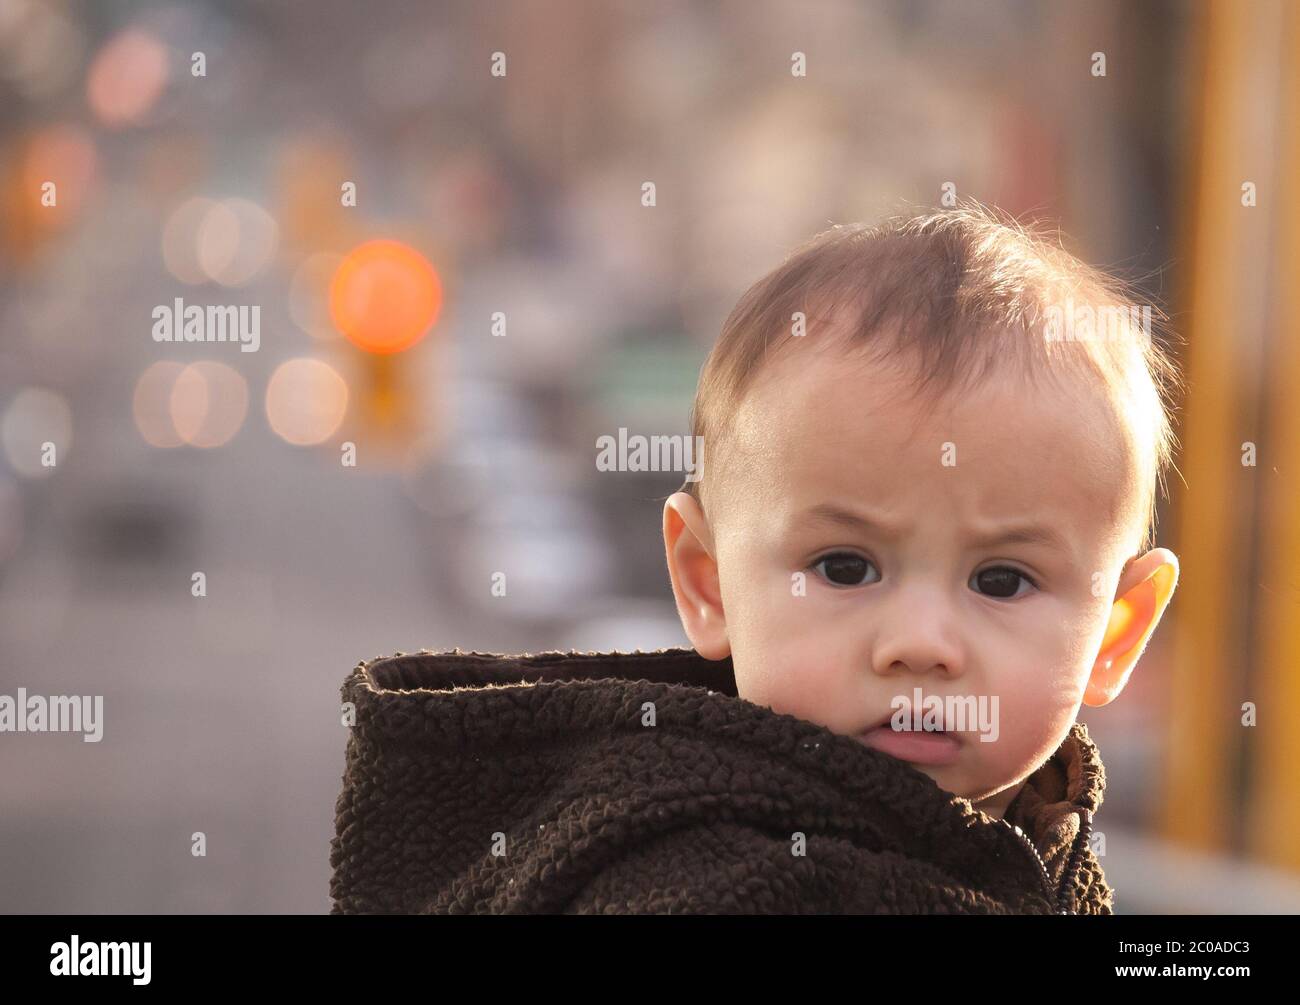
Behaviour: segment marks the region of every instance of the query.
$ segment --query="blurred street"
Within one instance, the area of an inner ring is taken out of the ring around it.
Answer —
[[[1270,835],[1295,838],[1295,761],[1278,729],[1294,727],[1295,553],[1294,466],[1281,455],[1292,415],[1281,353],[1299,330],[1282,233],[1300,232],[1284,140],[1293,124],[1300,15],[1288,2],[906,3],[662,2],[353,3],[349,0],[153,3],[0,0],[0,691],[104,695],[104,740],[61,734],[0,736],[0,913],[326,912],[334,810],[346,743],[338,687],[360,659],[428,648],[502,653],[685,646],[665,567],[660,515],[680,473],[598,472],[594,445],[603,434],[685,434],[699,368],[736,298],[796,244],[830,225],[938,203],[947,186],[1013,213],[1056,220],[1082,258],[1122,273],[1191,333],[1194,431],[1160,517],[1161,543],[1188,552],[1178,596],[1121,701],[1085,713],[1109,782],[1100,821],[1120,912],[1300,911],[1300,861]],[[186,304],[260,308],[260,344],[156,338],[155,309]],[[1238,726],[1241,702],[1266,697],[1259,736]],[[1237,458],[1244,440],[1263,443],[1258,480]],[[1240,213],[1243,178],[1272,200]],[[792,76],[792,53],[807,55],[808,75]]]

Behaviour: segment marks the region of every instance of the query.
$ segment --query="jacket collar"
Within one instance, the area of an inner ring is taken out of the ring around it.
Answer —
[[[1092,859],[1091,852],[1085,853],[1091,833],[1093,817],[1101,805],[1105,787],[1105,772],[1099,753],[1084,723],[1075,723],[1055,753],[1029,777],[1017,796],[1008,807],[1003,817],[1013,828],[1017,827],[1032,841],[1061,900],[1065,900],[1080,882],[1080,872]]]
[[[358,716],[383,733],[406,735],[415,723],[412,699],[439,693],[444,699],[435,707],[421,700],[422,715],[434,717],[419,727],[422,736],[458,746],[525,742],[554,734],[555,724],[482,715],[474,708],[483,701],[519,704],[519,696],[510,694],[519,684],[542,685],[547,694],[536,699],[569,730],[607,728],[611,706],[662,694],[662,684],[699,688],[733,700],[717,706],[706,704],[694,730],[718,730],[759,740],[774,757],[792,750],[814,768],[862,810],[864,825],[875,829],[880,818],[895,815],[899,841],[916,834],[925,845],[915,850],[960,869],[978,870],[981,859],[1019,857],[1039,873],[1041,895],[1061,911],[1105,888],[1099,865],[1087,846],[1093,815],[1100,806],[1106,780],[1101,760],[1084,724],[1076,722],[1056,752],[1028,778],[1000,821],[973,807],[970,801],[940,788],[930,777],[906,763],[817,725],[738,698],[732,659],[706,660],[693,649],[669,648],[646,652],[547,652],[506,655],[457,650],[403,654],[363,662],[344,685],[344,696],[358,704]],[[905,819],[898,806],[926,806],[925,811]],[[510,722],[509,735],[488,735],[501,722]]]

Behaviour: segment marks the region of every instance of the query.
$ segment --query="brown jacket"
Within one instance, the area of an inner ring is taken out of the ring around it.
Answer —
[[[355,709],[331,851],[333,913],[933,913],[937,914],[1112,913],[1112,895],[1087,838],[1104,789],[1104,768],[1083,724],[1077,724],[1053,757],[1032,775],[1001,821],[989,817],[909,765],[826,728],[737,698],[731,660],[707,661],[691,648],[629,653],[548,653],[515,656],[454,652],[402,655],[361,663],[343,684],[342,695]]]

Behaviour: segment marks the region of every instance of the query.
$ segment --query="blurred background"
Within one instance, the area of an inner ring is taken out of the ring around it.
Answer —
[[[1121,913],[1300,911],[1300,300],[1300,5],[1290,2],[656,2],[71,2],[0,0],[0,693],[104,695],[104,739],[95,745],[66,734],[0,735],[0,910],[7,912],[326,912],[329,847],[345,748],[338,685],[360,659],[423,648],[506,652],[687,646],[672,603],[660,531],[662,503],[682,474],[597,471],[598,435],[684,434],[699,367],[735,299],[795,244],[831,225],[939,203],[944,186],[1017,214],[1059,221],[1073,251],[1138,283],[1187,340],[1179,454],[1158,537],[1182,557],[1182,585],[1123,699],[1084,715],[1107,765],[1103,859]],[[183,304],[258,307],[261,345],[155,341],[155,310]],[[508,570],[507,596],[491,592],[496,570]],[[190,855],[195,831],[206,834],[207,857]]]

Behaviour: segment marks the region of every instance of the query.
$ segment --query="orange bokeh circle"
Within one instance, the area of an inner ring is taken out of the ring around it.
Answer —
[[[433,266],[418,252],[399,241],[380,239],[364,243],[348,253],[333,276],[329,291],[329,307],[332,320],[341,333],[359,347],[372,353],[387,354],[403,351],[421,340],[438,317],[443,299],[441,282]]]

